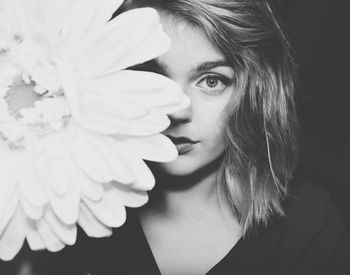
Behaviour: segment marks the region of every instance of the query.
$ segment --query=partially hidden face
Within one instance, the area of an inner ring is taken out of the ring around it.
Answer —
[[[176,145],[180,156],[173,162],[156,164],[166,174],[177,176],[186,176],[206,167],[222,156],[225,149],[224,138],[224,119],[223,112],[234,90],[234,71],[228,64],[224,55],[213,46],[202,30],[189,24],[164,15],[162,19],[165,30],[171,38],[172,44],[171,49],[164,55],[158,58],[155,66],[157,71],[169,77],[181,86],[183,90],[191,100],[191,105],[186,109],[177,112],[170,115],[171,125],[164,132]]]

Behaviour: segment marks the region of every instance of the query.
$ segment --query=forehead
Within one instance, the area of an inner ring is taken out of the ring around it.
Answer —
[[[179,65],[184,68],[196,66],[205,62],[213,62],[219,60],[225,60],[224,56],[211,42],[202,29],[165,13],[160,13],[162,23],[165,31],[169,36],[171,40],[171,47],[169,51],[157,59],[158,63],[166,66],[166,67]]]

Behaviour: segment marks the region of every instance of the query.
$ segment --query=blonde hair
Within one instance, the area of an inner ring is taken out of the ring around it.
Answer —
[[[138,0],[136,1],[126,1],[124,5],[125,9],[144,6],[152,6],[178,19],[183,20],[203,30],[209,39],[225,56],[236,73],[236,86],[232,101],[226,108],[225,117],[226,122],[225,133],[226,150],[219,171],[219,185],[220,189],[230,203],[242,226],[244,235],[258,224],[262,223],[266,225],[273,214],[284,215],[282,200],[288,196],[288,185],[291,180],[296,166],[298,153],[297,138],[298,122],[296,116],[294,101],[295,68],[290,51],[290,46],[268,2],[264,0]]]

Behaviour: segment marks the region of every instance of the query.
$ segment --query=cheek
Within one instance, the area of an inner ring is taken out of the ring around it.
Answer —
[[[223,108],[214,108],[218,106],[208,106],[207,108],[203,108],[203,112],[197,118],[197,130],[204,143],[211,144],[219,144],[223,143],[224,135],[225,122],[222,113]]]
[[[206,129],[207,133],[206,137],[203,141],[203,145],[208,155],[213,157],[214,158],[215,158],[223,153],[225,149],[224,129],[223,125],[216,124],[211,128]]]

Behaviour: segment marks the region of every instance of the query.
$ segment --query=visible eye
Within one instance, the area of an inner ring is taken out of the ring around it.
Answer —
[[[206,75],[195,85],[199,87],[205,92],[209,94],[219,94],[223,92],[227,87],[231,85],[231,80],[223,76],[219,75]]]

